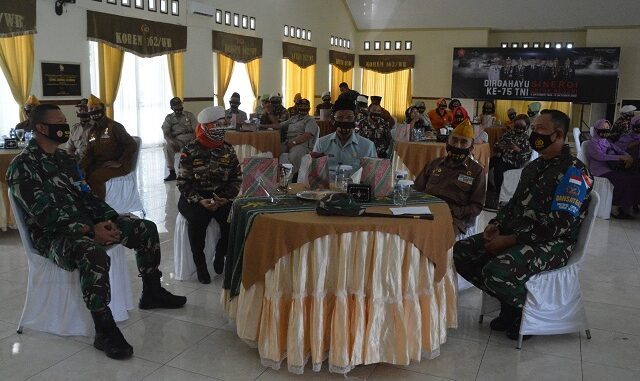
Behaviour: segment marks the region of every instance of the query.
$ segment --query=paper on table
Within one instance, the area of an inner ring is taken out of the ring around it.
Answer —
[[[431,214],[430,208],[427,206],[417,206],[415,207],[406,207],[390,208],[391,211],[393,215],[400,215],[404,214],[419,215]]]

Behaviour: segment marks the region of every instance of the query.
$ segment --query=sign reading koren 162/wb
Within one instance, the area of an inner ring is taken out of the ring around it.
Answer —
[[[607,48],[544,49],[492,48],[454,48],[451,96],[455,98],[496,99],[530,99],[593,103],[615,103],[617,89],[620,48]]]

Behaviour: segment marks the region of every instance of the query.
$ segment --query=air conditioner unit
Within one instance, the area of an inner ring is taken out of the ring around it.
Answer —
[[[212,6],[205,4],[200,3],[198,2],[190,1],[189,3],[190,11],[191,13],[208,17],[214,17],[215,13],[215,8]]]

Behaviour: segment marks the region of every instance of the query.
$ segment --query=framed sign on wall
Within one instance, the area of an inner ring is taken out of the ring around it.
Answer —
[[[81,65],[76,63],[61,63],[41,62],[43,96],[47,97],[66,96],[81,96]]]

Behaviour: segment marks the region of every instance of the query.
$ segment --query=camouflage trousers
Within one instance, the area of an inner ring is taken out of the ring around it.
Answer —
[[[507,304],[522,308],[526,298],[526,290],[525,285],[531,276],[540,272],[555,269],[566,265],[571,252],[571,247],[563,240],[547,242],[538,246],[531,246],[523,244],[518,244],[496,255],[485,252],[483,234],[478,234],[455,243],[453,250],[453,257],[457,272],[464,278],[479,288]]]
[[[110,283],[109,278],[110,258],[106,252],[106,248],[87,237],[76,239],[62,236],[55,238],[45,255],[57,265],[69,271],[79,270],[81,289],[85,304],[90,311],[99,311],[105,308],[110,302]],[[116,223],[121,233],[121,244],[126,247],[135,250],[136,261],[139,272],[143,274],[152,272],[158,268],[160,261],[160,247],[157,227],[152,221],[120,216]]]

